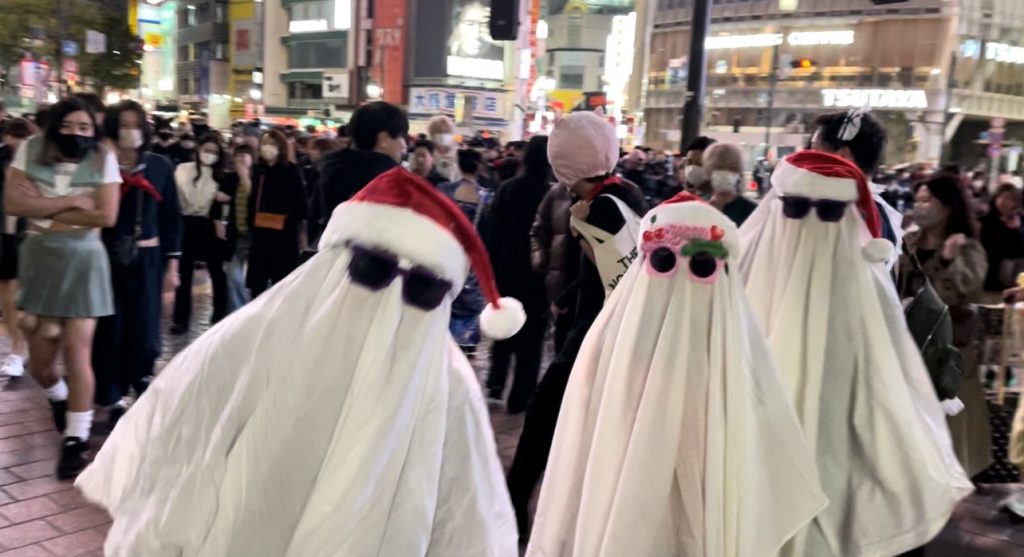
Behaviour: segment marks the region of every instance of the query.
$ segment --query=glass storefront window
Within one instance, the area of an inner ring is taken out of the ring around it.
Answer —
[[[323,98],[322,91],[322,83],[292,82],[288,84],[288,97],[293,100],[318,100]]]
[[[289,69],[338,68],[346,67],[347,53],[347,41],[343,39],[336,40],[295,42],[289,45]]]

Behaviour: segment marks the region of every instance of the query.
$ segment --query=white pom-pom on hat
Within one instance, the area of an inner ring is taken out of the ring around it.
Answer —
[[[862,255],[868,262],[875,263],[882,263],[886,262],[893,256],[894,248],[893,244],[889,241],[883,238],[873,238],[862,246]]]
[[[509,338],[517,333],[526,322],[526,313],[520,301],[510,297],[501,297],[496,304],[489,303],[480,315],[480,323],[481,331],[490,338],[497,340],[503,340]]]
[[[947,416],[956,416],[965,409],[965,406],[959,398],[954,398],[941,401],[941,405],[944,411]]]

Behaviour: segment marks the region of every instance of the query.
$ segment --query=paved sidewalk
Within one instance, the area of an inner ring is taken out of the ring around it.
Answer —
[[[0,380],[0,557],[59,557],[102,556],[102,546],[111,521],[103,510],[88,504],[70,482],[59,482],[53,477],[60,438],[53,428],[50,411],[43,392],[28,377],[17,380]],[[989,486],[964,501],[957,509],[951,522],[928,548],[927,557],[1024,557],[1024,522],[1015,522],[1005,513],[998,510],[999,503],[1012,491],[1024,494],[1021,483],[1004,486]],[[500,408],[492,407],[491,414],[499,453],[506,469],[511,461],[522,426],[522,416],[508,416]],[[166,338],[161,365],[189,342],[189,337]],[[198,288],[196,323],[206,323],[209,313],[209,296]],[[0,354],[6,354],[9,349],[7,337],[0,331]],[[94,435],[93,446],[98,448],[105,438]],[[192,336],[203,332],[199,327]],[[105,416],[97,415],[98,420],[105,420]]]

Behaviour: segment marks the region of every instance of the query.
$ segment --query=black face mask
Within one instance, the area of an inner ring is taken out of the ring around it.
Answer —
[[[93,148],[95,139],[92,137],[83,136],[75,134],[68,134],[63,133],[58,134],[56,143],[61,155],[66,159],[78,160],[82,158]]]

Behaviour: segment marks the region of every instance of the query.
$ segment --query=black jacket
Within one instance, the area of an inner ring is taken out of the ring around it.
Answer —
[[[380,174],[397,166],[396,162],[388,156],[375,152],[350,149],[330,153],[324,158],[320,176],[320,187],[324,202],[324,215],[328,219],[336,206],[350,199],[366,185]]]
[[[546,299],[543,275],[534,271],[531,264],[531,245],[530,232],[539,207],[550,186],[546,176],[523,175],[506,181],[499,186],[491,207],[491,228],[489,248],[499,290],[503,293],[517,298],[525,304],[546,307]]]

